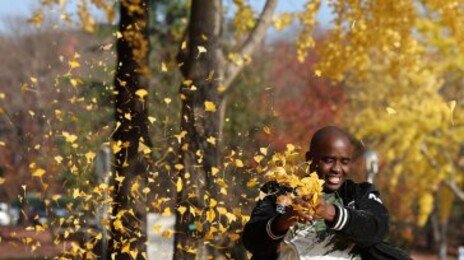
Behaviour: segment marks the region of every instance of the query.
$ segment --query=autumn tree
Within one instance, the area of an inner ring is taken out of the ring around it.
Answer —
[[[384,171],[380,177],[379,184],[385,192],[388,203],[395,203],[395,207],[391,207],[393,219],[406,224],[402,230],[412,241],[414,228],[425,224],[434,207],[434,202],[437,197],[441,202],[451,200],[448,192],[442,192],[444,185],[459,198],[462,193],[460,186],[462,169],[458,163],[462,155],[460,149],[463,136],[461,105],[456,96],[444,95],[451,84],[449,77],[451,71],[460,75],[462,70],[461,58],[463,33],[458,29],[463,23],[462,16],[464,5],[458,1],[404,1],[337,1],[331,2],[335,17],[332,28],[327,31],[327,42],[315,47],[320,57],[324,57],[313,68],[315,73],[343,82],[348,88],[349,111],[347,125],[365,145],[380,152]],[[402,203],[398,206],[392,198],[397,194],[401,194]],[[450,209],[447,203],[439,203],[439,207]],[[447,195],[448,199],[439,199],[442,193]]]

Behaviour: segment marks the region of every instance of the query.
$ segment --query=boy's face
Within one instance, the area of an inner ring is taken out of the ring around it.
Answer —
[[[351,169],[353,148],[349,140],[341,136],[329,135],[321,140],[320,141],[314,151],[313,150],[310,157],[313,161],[311,165],[311,171],[316,171],[321,179],[325,180],[324,187],[324,191],[331,192],[338,190],[341,186],[345,179],[349,174]]]

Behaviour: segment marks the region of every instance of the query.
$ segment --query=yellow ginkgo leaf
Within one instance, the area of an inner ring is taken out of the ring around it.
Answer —
[[[73,143],[77,140],[77,136],[69,133],[67,132],[62,132],[62,135],[65,137],[66,141],[66,142]]]
[[[149,116],[148,119],[150,122],[150,123],[154,124],[152,123],[156,122],[157,119],[154,117]]]
[[[135,92],[135,96],[136,94],[140,99],[144,99],[144,98],[148,93],[146,89],[139,89]]]
[[[163,210],[162,216],[166,216],[165,217],[173,215],[172,214],[170,208],[165,208],[164,212]]]
[[[186,212],[187,208],[185,206],[181,206],[179,207],[178,207],[177,211],[182,215]]]
[[[87,163],[91,163],[92,162],[96,155],[94,152],[90,151],[86,153],[85,156],[87,160]]]
[[[57,155],[59,156],[56,156],[54,157],[55,161],[59,164],[62,162],[63,158],[64,157]]]
[[[204,53],[208,52],[207,51],[207,49],[203,46],[199,46],[197,47],[199,54]]]
[[[168,238],[172,237],[173,233],[174,234],[173,230],[169,229],[167,230],[166,230],[162,233],[162,237],[164,238]]]
[[[33,177],[43,178],[41,177],[47,172],[44,169],[40,168],[36,169],[32,174]]]
[[[265,127],[264,125],[263,130],[267,135],[270,135],[271,133],[270,127],[266,126]]]
[[[394,109],[390,107],[387,107],[386,110],[389,115],[393,115],[397,113],[398,112]]]
[[[182,191],[183,185],[182,179],[180,178],[179,177],[176,184],[176,188],[177,192],[178,192]]]
[[[74,60],[70,60],[68,63],[71,69],[77,68],[81,66],[80,65],[78,61]]]
[[[163,72],[167,72],[168,70],[166,65],[163,61],[161,64],[161,71]]]
[[[216,138],[212,136],[208,137],[206,141],[211,144],[214,145],[216,145]]]
[[[205,110],[209,112],[216,112],[217,108],[216,110],[216,106],[213,102],[209,101],[205,101],[204,104]]]
[[[75,188],[74,190],[73,188],[73,197],[74,199],[80,196],[80,192],[79,189]]]
[[[219,169],[216,167],[212,167],[211,170],[212,175],[215,176],[218,172],[219,174]]]
[[[243,160],[237,159],[235,161],[235,165],[237,168],[241,168],[245,166],[244,165],[242,161]]]

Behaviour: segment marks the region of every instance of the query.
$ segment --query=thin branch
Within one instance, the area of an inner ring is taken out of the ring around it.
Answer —
[[[237,54],[242,57],[250,56],[259,43],[262,41],[271,22],[273,14],[277,6],[278,0],[267,0],[265,5],[262,11],[258,21],[253,29],[238,50]],[[227,92],[232,82],[237,75],[242,69],[243,65],[238,65],[232,62],[228,62],[225,68],[224,85]]]
[[[445,180],[444,182],[453,192],[460,200],[464,202],[464,192],[457,184],[454,180]]]
[[[464,201],[464,192],[457,184],[454,179],[450,179],[452,180],[443,180],[443,183],[446,184],[461,201]],[[428,154],[428,150],[426,146],[427,145],[422,145],[420,149],[422,154],[426,157],[427,160],[433,168],[438,170],[439,169],[439,165],[434,158],[433,158]]]

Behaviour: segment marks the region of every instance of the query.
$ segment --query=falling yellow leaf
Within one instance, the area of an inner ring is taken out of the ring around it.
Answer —
[[[135,92],[135,96],[136,94],[140,99],[144,99],[144,98],[148,93],[146,89],[139,89]]]
[[[137,180],[131,187],[131,193],[136,193],[139,189],[140,188],[140,184]]]
[[[68,63],[71,69],[77,68],[81,66],[80,65],[78,61],[74,60],[70,60]]]
[[[264,156],[260,155],[257,155],[253,157],[256,162],[259,163],[264,159]]]
[[[212,207],[215,207],[217,205],[217,201],[215,199],[211,198],[210,201],[210,205],[208,206]]]
[[[61,163],[63,159],[63,157],[61,156],[55,156],[54,158],[57,163],[60,164],[61,164]]]
[[[199,54],[204,53],[208,52],[207,51],[207,49],[203,46],[197,46],[197,47]]]
[[[47,172],[44,169],[40,168],[36,169],[32,174],[33,177],[43,178],[41,177]]]
[[[213,102],[209,101],[205,101],[204,104],[205,110],[209,112],[215,112],[216,110],[216,106]]]
[[[173,230],[169,229],[167,230],[162,233],[162,237],[165,238],[173,237],[171,236],[174,234]]]
[[[76,189],[73,189],[73,197],[74,199],[80,196],[80,192],[78,188],[74,188]]]
[[[179,177],[176,184],[176,188],[177,192],[178,192],[182,191],[183,185],[182,179],[180,178]]]
[[[37,83],[38,82],[37,78],[33,77],[30,77],[31,82],[33,83]]]
[[[397,113],[396,110],[390,107],[387,107],[386,110],[388,114],[389,115],[393,115]]]
[[[113,225],[116,230],[123,230],[124,228],[122,223],[120,219],[118,218],[114,220]]]
[[[143,154],[150,154],[152,150],[149,148],[151,147],[149,147],[142,142],[139,142],[138,151],[139,152],[143,152]]]
[[[166,65],[163,61],[161,64],[161,71],[163,72],[167,72],[168,70]]]
[[[239,168],[245,167],[244,166],[243,162],[239,159],[236,159],[235,162],[235,166]]]
[[[216,138],[212,136],[211,135],[208,139],[207,137],[207,142],[213,145],[216,145]]]
[[[218,172],[219,174],[219,169],[216,167],[212,167],[211,170],[212,175],[215,176]]]
[[[77,140],[77,136],[69,133],[67,132],[62,132],[62,135],[65,137],[66,141],[66,142],[73,143]]]
[[[258,184],[260,183],[258,182],[257,178],[253,178],[249,180],[246,185],[248,188],[251,188],[257,185]]]
[[[92,163],[92,162],[96,155],[94,152],[90,151],[86,153],[85,156],[87,160],[87,163]]]
[[[182,215],[186,212],[187,208],[185,206],[181,206],[179,207],[178,207],[177,211]]]
[[[207,222],[212,223],[214,220],[216,216],[216,214],[214,210],[215,209],[210,208],[212,209],[210,209],[207,211],[206,212],[206,221],[209,221]]]
[[[156,224],[158,225],[153,226],[152,231],[156,233],[160,231],[161,231],[162,225],[160,224]]]
[[[149,116],[148,119],[150,122],[150,123],[154,124],[152,123],[156,122],[157,119],[154,117]]]
[[[166,104],[170,104],[171,103],[171,99],[169,98],[165,98],[164,101]]]
[[[185,168],[184,167],[182,164],[175,164],[174,167],[176,170],[180,171]]]
[[[271,131],[269,127],[268,126],[264,126],[263,129],[264,132],[268,135],[272,134],[271,133]]]
[[[119,176],[115,178],[116,181],[120,183],[122,183],[124,181],[125,177],[123,176]]]
[[[165,208],[164,212],[163,210],[162,216],[163,216],[167,217],[172,215],[170,208]]]
[[[33,15],[27,22],[32,24],[36,26],[40,26],[42,24],[44,16],[43,12],[40,10],[36,10]]]

